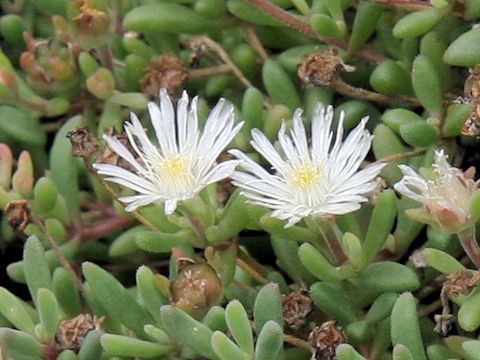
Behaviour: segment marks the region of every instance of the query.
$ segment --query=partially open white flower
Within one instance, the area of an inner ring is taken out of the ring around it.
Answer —
[[[121,201],[127,204],[126,210],[130,211],[152,203],[164,205],[166,215],[175,212],[178,201],[191,199],[207,185],[221,180],[231,175],[239,161],[234,160],[224,161],[217,165],[216,161],[218,157],[239,131],[243,123],[235,125],[234,106],[224,106],[224,99],[220,100],[208,116],[202,133],[198,130],[197,107],[197,96],[189,103],[188,93],[184,92],[178,102],[176,114],[166,90],[162,89],[160,93],[160,105],[153,102],[148,103],[149,113],[156,137],[159,146],[152,144],[136,115],[131,113],[131,121],[125,124],[125,131],[134,153],[132,153],[114,137],[104,136],[107,145],[132,166],[133,172],[115,165],[98,163],[93,165],[99,174],[108,176],[106,180],[125,186],[135,191],[136,195],[120,197]]]
[[[231,150],[230,153],[242,160],[241,167],[246,171],[235,171],[232,176],[233,184],[244,189],[243,193],[251,202],[274,210],[271,216],[288,221],[286,227],[292,226],[303,218],[309,216],[323,216],[345,214],[360,209],[360,203],[368,201],[366,195],[376,187],[375,179],[385,164],[375,164],[359,171],[360,166],[369,151],[373,137],[365,127],[368,118],[363,118],[361,122],[342,142],[344,113],[341,114],[335,139],[332,145],[333,135],[331,128],[333,117],[333,107],[320,105],[316,108],[312,121],[311,145],[309,146],[302,118],[302,109],[297,109],[293,117],[293,127],[289,136],[284,123],[277,135],[282,154],[278,152],[264,134],[256,129],[252,130],[252,145],[273,167],[275,174],[270,173],[239,150]]]
[[[471,171],[465,173],[449,164],[443,150],[438,150],[435,154],[435,161],[433,165],[433,176],[427,179],[418,174],[409,167],[405,165],[398,165],[402,171],[404,176],[401,181],[395,184],[395,189],[403,195],[419,202],[424,205],[422,209],[415,209],[409,210],[410,215],[415,218],[424,222],[432,223],[449,232],[457,232],[472,225],[471,207],[474,196],[478,189],[478,182],[473,181],[473,174]]]

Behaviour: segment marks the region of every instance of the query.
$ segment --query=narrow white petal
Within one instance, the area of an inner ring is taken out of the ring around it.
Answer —
[[[179,153],[183,152],[186,144],[187,138],[187,134],[188,112],[188,104],[189,100],[186,91],[183,91],[182,95],[180,99],[177,104],[178,134],[178,141]]]
[[[205,185],[217,182],[231,176],[235,169],[235,168],[239,163],[239,161],[234,160],[230,160],[221,163],[213,168],[205,177],[204,180]]]
[[[123,144],[117,139],[116,138],[105,135],[104,134],[103,138],[109,147],[111,149],[115,152],[125,160],[136,169],[138,170],[142,169],[142,166],[137,162],[133,156]]]
[[[170,199],[165,201],[164,206],[165,214],[170,215],[176,210],[177,205],[177,201],[173,199]]]
[[[278,171],[283,174],[285,174],[288,166],[280,156],[266,136],[261,132],[257,129],[253,129],[251,133],[252,133],[252,139],[251,144],[254,149],[258,152]]]

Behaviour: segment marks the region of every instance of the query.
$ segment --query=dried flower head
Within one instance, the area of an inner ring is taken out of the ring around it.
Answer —
[[[334,49],[329,49],[319,53],[313,53],[306,56],[302,61],[298,69],[297,74],[301,81],[306,85],[312,84],[318,86],[329,86],[334,78],[338,75],[339,72],[345,71],[350,72],[355,71],[354,67],[344,64],[341,58],[337,55],[337,51]]]
[[[221,180],[231,175],[238,161],[232,160],[216,164],[217,158],[238,132],[243,123],[235,125],[234,111],[233,106],[224,106],[224,99],[220,100],[209,115],[202,133],[198,130],[197,105],[197,97],[193,99],[190,105],[186,91],[178,102],[176,113],[166,90],[162,89],[160,93],[160,106],[153,102],[149,103],[149,112],[157,140],[158,146],[155,146],[147,136],[137,116],[131,114],[131,121],[126,124],[125,129],[130,145],[134,151],[132,152],[116,138],[104,134],[104,139],[109,147],[133,167],[131,171],[116,165],[101,163],[92,165],[100,174],[108,176],[106,180],[125,186],[135,191],[137,195],[120,197],[120,200],[126,204],[126,211],[133,211],[138,207],[150,204],[164,204],[165,214],[171,214],[175,211],[178,202],[193,198],[206,186]]]
[[[297,330],[305,324],[307,317],[313,309],[313,302],[310,298],[305,290],[301,290],[299,291],[295,291],[287,295],[283,295],[282,300],[283,317],[285,321],[293,330]]]
[[[9,202],[6,206],[4,210],[8,223],[14,230],[23,231],[30,222],[30,210],[29,205],[27,200],[14,200]]]
[[[56,342],[60,347],[62,349],[69,349],[76,352],[80,349],[84,339],[90,331],[99,329],[103,321],[103,317],[101,318],[87,314],[80,314],[77,316],[70,319],[61,321],[58,328],[58,331],[55,337]]]
[[[140,81],[140,86],[143,92],[151,96],[155,96],[159,93],[160,89],[165,88],[169,94],[174,95],[181,87],[188,77],[188,71],[184,66],[178,57],[168,52],[159,58],[153,60],[148,67],[145,76]]]
[[[403,195],[421,203],[423,207],[419,209],[409,209],[407,213],[419,221],[433,224],[450,233],[458,233],[472,226],[476,220],[472,218],[471,211],[472,201],[474,194],[478,191],[479,183],[473,180],[473,173],[471,169],[464,172],[452,166],[447,162],[447,158],[442,149],[435,152],[435,162],[433,165],[433,173],[432,177],[427,179],[418,174],[408,166],[404,165],[399,165],[404,175],[403,179],[395,185],[395,189]]]
[[[464,88],[464,92],[466,96],[471,104],[473,109],[470,115],[466,120],[462,129],[461,134],[467,136],[480,136],[480,66],[477,65],[469,69],[470,74],[465,83]]]
[[[467,269],[463,269],[459,271],[448,275],[446,280],[443,285],[443,289],[448,297],[452,298],[461,295],[468,295],[480,282],[480,272]]]
[[[335,348],[339,345],[347,342],[346,336],[342,329],[336,325],[336,321],[326,321],[319,327],[314,328],[309,335],[309,340],[313,350],[312,360],[335,360]]]
[[[232,176],[233,184],[243,189],[243,193],[251,203],[273,209],[272,216],[282,220],[288,220],[286,227],[292,226],[304,217],[338,215],[352,212],[360,208],[360,203],[368,201],[366,195],[375,189],[377,185],[375,179],[385,164],[374,164],[359,171],[360,166],[370,149],[373,136],[365,128],[367,117],[342,141],[344,113],[341,114],[334,143],[331,128],[333,117],[333,107],[320,105],[316,108],[312,121],[312,139],[310,147],[303,123],[301,109],[297,109],[293,118],[293,128],[289,137],[286,133],[286,127],[284,123],[277,135],[282,154],[277,151],[264,134],[257,129],[252,130],[252,145],[274,168],[277,174],[271,174],[239,150],[229,152],[242,160],[241,167],[245,171],[236,171]]]
[[[98,150],[98,142],[94,136],[91,133],[87,127],[83,127],[69,132],[67,136],[70,140],[72,147],[72,155],[75,156],[85,158],[83,157],[88,157],[94,153]]]

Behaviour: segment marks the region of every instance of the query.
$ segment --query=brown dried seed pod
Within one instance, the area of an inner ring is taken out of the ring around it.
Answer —
[[[285,321],[293,330],[297,330],[305,324],[307,317],[313,309],[313,302],[304,290],[295,291],[287,295],[283,295],[282,299],[282,303],[283,317]]]
[[[90,331],[99,329],[103,321],[103,317],[99,318],[90,314],[80,314],[73,318],[60,322],[57,333],[55,337],[56,342],[61,349],[67,349],[78,352],[86,336]]]
[[[83,158],[88,157],[93,154],[98,150],[98,142],[95,137],[94,138],[87,126],[68,132],[67,137],[70,139],[72,147],[72,155],[77,157],[81,157]]]
[[[355,71],[355,67],[344,64],[341,58],[337,56],[337,51],[334,49],[329,49],[319,53],[313,53],[306,56],[301,63],[298,69],[297,74],[301,81],[306,85],[312,84],[318,86],[323,86],[328,87],[337,76],[339,72],[345,71],[350,72]]]
[[[13,200],[8,203],[5,208],[4,211],[6,215],[8,224],[15,230],[23,231],[30,222],[30,211],[29,204],[27,200]]]
[[[322,323],[320,327],[314,328],[309,335],[309,340],[313,349],[312,360],[335,360],[335,350],[337,346],[343,343],[347,343],[347,339],[345,334],[341,328],[336,325],[336,321],[333,320]]]
[[[443,288],[446,294],[450,297],[455,297],[461,295],[465,295],[469,294],[472,289],[480,283],[480,272],[467,269],[463,269],[455,273],[449,275],[443,285]]]
[[[170,53],[167,53],[160,57],[153,60],[147,69],[145,76],[140,81],[140,86],[143,92],[147,93],[148,95],[156,97],[158,94],[161,88],[165,88],[170,95],[174,95],[187,79],[188,77],[188,71],[184,66],[178,57]]]

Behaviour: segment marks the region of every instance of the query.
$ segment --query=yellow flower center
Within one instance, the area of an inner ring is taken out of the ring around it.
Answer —
[[[321,176],[322,167],[318,165],[318,166],[307,165],[299,169],[295,172],[294,179],[294,184],[299,188],[305,190],[310,187],[314,184],[318,182],[318,181]]]
[[[179,157],[175,157],[175,158],[166,159],[161,163],[158,166],[158,170],[160,170],[160,172],[172,177],[177,177],[181,175],[185,172],[185,162],[183,158]]]

